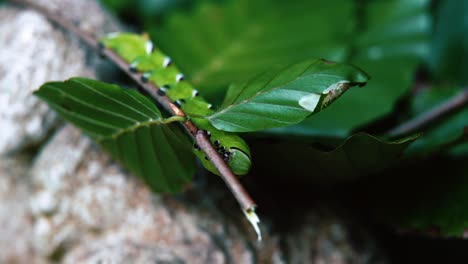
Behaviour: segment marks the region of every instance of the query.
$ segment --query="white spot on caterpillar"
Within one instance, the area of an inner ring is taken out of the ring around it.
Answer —
[[[145,49],[146,47],[146,52],[147,54],[151,54],[152,51],[154,46],[152,42],[151,41],[147,41],[146,44]]]
[[[179,82],[184,79],[184,75],[180,73],[176,75],[176,81]]]
[[[168,67],[172,62],[171,58],[169,57],[165,57],[164,61],[163,62],[163,67]]]
[[[151,75],[151,72],[147,72],[143,74],[142,73],[141,80],[143,83],[144,83],[148,81]]]
[[[192,97],[195,97],[199,95],[199,92],[198,91],[194,89],[192,92]]]
[[[135,61],[130,64],[130,68],[135,68],[136,69],[138,63],[139,62]]]
[[[213,108],[212,104],[209,104],[207,105],[208,109],[212,109]]]
[[[299,103],[300,106],[307,110],[312,112],[315,111],[316,108],[321,96],[317,94],[309,94],[300,98],[298,103]]]
[[[109,33],[105,36],[108,38],[114,38],[122,34],[120,33],[122,32],[113,32]]]

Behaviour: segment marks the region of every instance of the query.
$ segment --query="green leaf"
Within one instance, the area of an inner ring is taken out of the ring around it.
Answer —
[[[190,3],[190,0],[100,0],[101,4],[109,10],[117,15],[124,21],[132,24],[144,24],[153,22],[158,20],[163,15],[170,10]]]
[[[324,58],[335,61],[347,61],[365,70],[373,78],[365,89],[352,89],[330,108],[317,114],[297,125],[273,130],[274,133],[314,136],[333,136],[345,138],[354,130],[391,112],[395,103],[411,86],[415,69],[423,56],[427,56],[430,19],[428,8],[429,0],[413,1],[400,0],[370,1],[363,6],[364,14],[356,17],[354,2],[334,0],[326,1],[249,1],[230,1],[225,5],[202,4],[193,14],[176,14],[170,18],[164,26],[152,30],[155,41],[172,57],[198,88],[213,98],[220,95],[227,84],[246,80],[275,65],[301,61],[312,58]],[[358,18],[362,20],[359,28],[354,27]]]
[[[416,142],[408,149],[408,154],[418,154],[429,153],[451,142],[453,142],[460,138],[465,133],[464,130],[468,125],[468,109],[465,109],[443,120],[430,129]],[[413,97],[412,108],[412,116],[415,117],[435,107],[461,92],[460,89],[453,87],[434,87],[423,90]],[[451,152],[461,154],[468,153],[468,151],[456,148],[459,150]]]
[[[249,132],[290,125],[299,123],[312,114],[321,111],[335,100],[350,87],[357,85],[363,86],[368,81],[368,76],[361,70],[350,65],[333,63],[322,60],[309,60],[303,62],[268,71],[240,85],[235,85],[231,87],[221,108],[207,118],[215,127],[221,130],[233,132]]]
[[[372,78],[364,89],[352,89],[330,108],[312,117],[297,125],[281,131],[283,133],[301,135],[346,137],[354,130],[392,112],[398,99],[406,93],[412,85],[415,71],[418,65],[428,53],[428,41],[430,26],[430,18],[428,8],[429,1],[387,0],[389,1],[370,1],[365,10],[363,31],[358,33],[352,38],[357,40],[353,45],[355,52],[351,53],[349,62],[365,70]]]
[[[468,2],[456,0],[445,0],[440,2],[436,12],[431,54],[428,60],[433,72],[438,77],[451,83],[464,85],[468,84],[468,76],[466,73],[468,70],[468,25],[467,21],[468,11]]]
[[[156,191],[169,192],[179,191],[183,185],[190,181],[196,167],[194,156],[191,152],[190,143],[185,135],[174,125],[166,125],[160,112],[150,100],[136,91],[84,78],[73,78],[64,82],[50,82],[43,85],[34,93],[64,118],[80,128],[104,147],[129,170],[140,177]]]
[[[177,63],[193,84],[212,100],[215,95],[220,97],[227,85],[231,83],[244,81],[278,64],[287,64],[313,58],[324,58],[335,61],[344,59],[346,52],[346,46],[344,40],[350,38],[354,24],[354,19],[348,20],[352,15],[352,2],[339,0],[319,1],[302,1],[298,0],[284,1],[258,0],[254,1],[244,0],[236,0],[220,5],[205,2],[197,6],[194,12],[187,14],[176,13],[162,26],[152,28],[151,32],[154,40]]]
[[[417,135],[394,141],[385,141],[377,138],[365,133],[359,133],[350,137],[338,147],[330,149],[322,144],[317,144],[317,141],[302,139],[283,139],[275,141],[258,139],[249,141],[253,151],[253,156],[256,157],[254,169],[262,173],[268,172],[269,177],[282,178],[291,181],[296,180],[302,183],[306,182],[311,183],[339,183],[352,181],[365,176],[376,173],[388,167],[398,161],[402,153],[418,136]]]

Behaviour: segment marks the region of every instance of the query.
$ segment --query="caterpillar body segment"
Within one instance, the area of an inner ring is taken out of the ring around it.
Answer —
[[[148,54],[149,48],[149,38],[145,35],[138,35],[130,33],[120,33],[112,33],[101,39],[100,38],[100,43],[103,47],[108,48],[119,54],[125,61],[130,62],[143,55]]]
[[[210,122],[203,117],[213,113],[213,108],[185,78],[176,65],[173,64],[171,59],[153,45],[147,35],[141,35],[130,33],[112,33],[101,39],[100,44],[104,47],[112,50],[121,56],[125,61],[129,62],[131,72],[142,72],[142,81],[147,81],[153,83],[161,89],[157,92],[168,97],[185,112],[188,118],[200,129],[206,130],[210,136],[210,140],[220,154],[236,175],[243,175],[248,172],[251,164],[251,156],[249,148],[243,139],[236,134],[219,130],[212,126]],[[195,146],[193,150],[205,168],[214,173],[219,174],[217,170],[212,163],[208,160],[203,152]]]

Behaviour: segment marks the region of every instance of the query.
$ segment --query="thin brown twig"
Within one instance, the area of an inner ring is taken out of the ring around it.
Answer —
[[[437,106],[426,112],[390,130],[386,134],[391,137],[397,137],[407,135],[412,133],[419,132],[451,115],[468,106],[468,88],[466,88],[458,94]]]
[[[149,82],[143,82],[141,78],[142,73],[134,73],[129,70],[130,66],[123,58],[111,50],[100,47],[99,43],[96,38],[78,28],[75,24],[62,17],[35,3],[27,0],[10,0],[11,2],[29,7],[41,13],[51,21],[63,28],[75,34],[85,43],[106,57],[116,65],[136,82],[156,101],[171,114],[186,117],[185,113],[178,107],[166,96],[162,96],[157,93],[159,87]],[[206,155],[214,165],[240,205],[244,213],[253,213],[255,209],[256,205],[248,193],[243,187],[226,163],[216,150],[207,136],[205,131],[199,129],[188,118],[184,123],[184,127],[188,130],[193,137],[200,148]]]

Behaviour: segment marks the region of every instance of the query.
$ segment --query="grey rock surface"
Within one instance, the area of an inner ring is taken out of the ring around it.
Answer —
[[[13,158],[6,158],[0,159],[0,228],[0,263],[28,263],[29,260],[32,263],[41,263],[40,258],[37,258],[34,250],[29,242],[30,237],[32,233],[33,221],[32,216],[29,211],[29,206],[28,202],[30,197],[31,190],[27,173],[28,171],[28,163],[25,157],[17,157]]]
[[[225,219],[209,212],[217,209],[213,206],[198,206],[177,201],[173,198],[153,195],[143,183],[125,173],[75,128],[67,125],[53,137],[37,157],[31,169],[34,192],[31,198],[31,211],[33,215],[33,226],[34,234],[31,239],[35,251],[40,255],[46,257],[57,255],[58,251],[71,252],[71,256],[67,258],[70,263],[74,256],[78,258],[84,254],[72,252],[92,252],[102,257],[112,253],[107,246],[96,247],[97,240],[115,247],[123,246],[124,252],[127,248],[134,253],[140,249],[144,255],[153,248],[156,253],[162,247],[167,247],[180,259],[187,263],[227,263],[227,256],[237,259],[236,263],[253,263],[253,256],[242,237],[224,228]],[[220,241],[230,243],[230,247],[216,244]],[[127,257],[108,255],[109,258],[125,259]],[[223,248],[227,248],[231,251],[238,250],[230,254],[224,253]],[[144,246],[135,248],[136,244]],[[213,236],[221,238],[217,240]],[[148,258],[156,256],[148,255]]]
[[[123,240],[110,242],[108,241],[97,240],[84,247],[75,250],[66,256],[64,263],[74,264],[77,263],[89,264],[102,263],[149,263],[180,264],[185,263],[182,259],[178,258],[170,249],[154,245],[142,243],[138,241]]]
[[[0,13],[0,60],[0,121],[2,128],[0,135],[0,154],[4,154],[41,141],[56,121],[55,115],[42,103],[36,98],[32,96],[32,92],[45,82],[51,80],[60,80],[76,75],[93,76],[92,72],[86,66],[84,52],[79,49],[76,43],[69,42],[61,32],[54,29],[45,18],[32,11],[22,11],[11,8],[1,8]]]
[[[50,23],[41,15],[34,11],[6,6],[1,6],[0,11],[0,122],[2,128],[0,135],[0,155],[19,150],[25,147],[39,143],[57,122],[56,116],[41,102],[31,94],[43,83],[54,80],[63,80],[74,76],[95,77],[95,69],[99,64],[94,52],[82,46],[76,38],[58,29]],[[61,10],[62,14],[73,21],[85,21],[79,27],[100,36],[106,32],[118,30],[117,23],[104,13],[96,1],[65,1],[50,0],[46,1],[36,1],[55,11]]]

